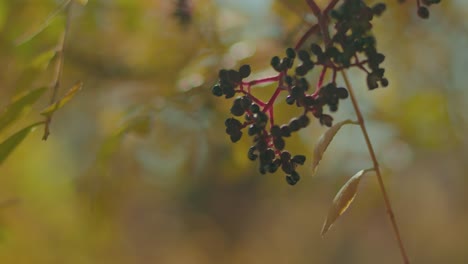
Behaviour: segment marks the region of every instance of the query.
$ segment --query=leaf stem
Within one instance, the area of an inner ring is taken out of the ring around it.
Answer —
[[[52,91],[50,100],[50,104],[53,104],[56,100],[57,95],[60,85],[63,70],[65,45],[71,22],[72,1],[65,1],[66,5],[65,9],[66,15],[66,21],[64,31],[61,36],[61,37],[57,46],[57,60],[55,66],[55,71],[53,81],[51,85]],[[52,118],[53,113],[46,117],[44,129],[43,140],[47,140],[50,133],[50,125]]]
[[[395,237],[397,241],[401,255],[405,264],[409,264],[410,263],[404,246],[401,237],[397,223],[391,205],[390,200],[386,191],[381,173],[376,156],[365,125],[364,119],[361,112],[355,95],[352,87],[344,69],[341,72],[346,85],[348,89],[352,104],[357,116],[358,121],[360,126],[370,155],[372,160],[374,169],[376,173],[379,185],[385,204],[389,218],[391,222]]]

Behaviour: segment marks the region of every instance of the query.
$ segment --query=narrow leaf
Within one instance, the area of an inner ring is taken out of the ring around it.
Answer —
[[[79,90],[81,90],[83,83],[80,81],[71,88],[61,99],[45,108],[40,114],[45,116],[49,116],[57,110],[61,108],[69,101],[74,97]]]
[[[1,165],[4,161],[19,144],[25,139],[27,135],[31,132],[38,126],[44,124],[44,122],[38,122],[22,129],[11,136],[4,141],[0,143],[0,163]]]
[[[43,70],[45,70],[48,66],[50,62],[55,56],[57,54],[57,50],[56,49],[53,49],[46,51],[38,55],[32,60],[31,65],[34,69]]]
[[[31,105],[35,103],[42,95],[46,90],[46,88],[40,88],[33,90],[29,91],[18,96],[12,101],[0,115],[0,132],[9,125],[20,118],[23,115],[31,108]]]
[[[45,20],[45,21],[31,31],[19,38],[15,41],[15,44],[19,46],[27,42],[36,36],[49,26],[61,11],[69,4],[71,0],[64,0]]]
[[[333,139],[334,137],[343,125],[350,124],[359,124],[355,121],[354,121],[347,119],[349,120],[342,121],[337,123],[331,127],[323,134],[322,134],[317,143],[315,146],[314,151],[313,161],[312,163],[313,175],[315,175],[316,171],[325,151]]]
[[[322,237],[323,237],[333,224],[338,218],[340,216],[346,211],[354,199],[356,195],[359,183],[363,175],[370,171],[373,171],[373,169],[365,169],[367,170],[362,170],[357,173],[348,180],[342,187],[336,195],[334,199],[331,207],[329,210],[328,215],[323,226],[321,233]]]

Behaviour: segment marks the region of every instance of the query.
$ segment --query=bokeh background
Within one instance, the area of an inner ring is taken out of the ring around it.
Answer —
[[[270,58],[294,43],[315,19],[309,14],[305,1],[239,0],[193,0],[191,19],[186,23],[174,16],[176,1],[142,0],[90,0],[86,6],[73,4],[72,21],[66,48],[60,96],[79,80],[84,82],[83,90],[53,117],[50,140],[42,141],[42,129],[38,129],[25,140],[0,167],[0,263],[171,263],[402,263],[375,178],[372,174],[362,181],[355,202],[322,240],[320,231],[332,199],[343,183],[358,170],[370,167],[371,162],[358,127],[349,126],[342,129],[326,153],[316,176],[312,177],[311,160],[314,144],[325,129],[315,122],[288,141],[290,150],[308,155],[308,161],[300,170],[303,179],[294,187],[287,185],[282,174],[260,175],[245,155],[250,143],[247,137],[232,145],[224,131],[224,119],[229,116],[230,101],[214,97],[209,93],[220,69],[251,63],[255,77],[265,77],[273,73],[269,66]],[[367,92],[363,74],[350,71],[383,170],[386,184],[409,255],[414,263],[468,263],[468,143],[466,136],[468,125],[466,84],[468,80],[468,1],[446,0],[432,8],[430,20],[418,19],[413,1],[402,4],[387,0],[387,12],[374,23],[379,48],[386,56],[385,66],[390,86]],[[44,31],[28,42],[16,46],[16,40],[38,28],[62,1],[48,0],[0,0],[0,107],[5,107],[18,93],[51,84],[55,59],[46,56],[56,46],[64,27],[65,17],[60,13]],[[49,103],[49,91],[34,106],[29,114],[0,133],[2,141],[18,130],[41,119],[39,112]],[[334,120],[355,119],[349,100],[341,104]],[[291,108],[277,106],[277,116],[285,120],[291,117]],[[258,94],[267,96],[275,87],[256,87]],[[310,74],[313,83],[317,74]]]

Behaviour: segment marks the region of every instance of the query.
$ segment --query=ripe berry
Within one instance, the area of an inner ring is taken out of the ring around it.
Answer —
[[[286,50],[286,54],[288,58],[293,59],[296,57],[296,53],[294,49],[292,48],[287,48]]]
[[[276,149],[279,150],[283,150],[285,146],[285,142],[283,138],[281,137],[276,137],[278,138],[274,138],[273,143]]]
[[[338,97],[338,98],[342,99],[346,99],[348,96],[349,95],[347,90],[345,88],[341,87],[339,88],[337,88],[336,93]]]
[[[288,125],[282,125],[280,129],[281,129],[281,135],[284,137],[289,137],[291,135],[291,131]]]
[[[295,155],[292,159],[293,162],[300,165],[303,165],[306,159],[307,158],[303,155]]]
[[[248,77],[251,73],[251,69],[250,65],[243,65],[239,68],[239,72],[240,76],[242,79]]]
[[[310,119],[306,116],[308,115],[303,114],[305,115],[301,115],[298,119],[299,125],[300,125],[302,129],[303,128],[307,127],[310,122]]]
[[[252,113],[256,113],[260,112],[260,108],[257,104],[253,103],[252,103],[249,108]]]
[[[219,97],[223,95],[223,93],[222,89],[219,84],[217,84],[213,86],[212,89],[212,94]]]
[[[273,137],[281,137],[281,130],[279,126],[277,125],[275,125],[271,127],[270,132]]]
[[[425,19],[429,18],[429,11],[426,7],[422,6],[420,6],[417,11],[419,17]]]
[[[293,186],[298,182],[296,181],[289,175],[287,175],[286,178],[286,180],[289,185]]]
[[[386,9],[386,5],[383,3],[378,3],[372,7],[372,11],[375,15],[380,16]]]

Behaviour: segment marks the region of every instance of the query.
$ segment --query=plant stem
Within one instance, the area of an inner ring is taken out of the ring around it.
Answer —
[[[365,125],[364,119],[361,112],[356,98],[353,90],[346,73],[344,69],[341,72],[346,85],[348,89],[352,104],[357,116],[358,121],[360,126],[370,155],[372,160],[374,169],[376,173],[379,185],[385,204],[389,218],[391,222],[392,226],[400,251],[402,257],[405,264],[409,264],[410,263],[405,249],[402,241],[397,223],[395,219],[394,213],[392,209],[390,201],[384,185],[381,173],[376,156]]]
[[[65,45],[67,38],[68,32],[70,27],[71,19],[72,1],[65,1],[66,6],[65,14],[66,12],[66,22],[64,30],[57,46],[57,60],[55,66],[55,72],[53,81],[51,86],[52,92],[50,100],[50,104],[54,103],[56,99],[62,75],[64,60],[64,55]],[[50,133],[50,125],[52,118],[52,113],[46,118],[45,122],[43,140],[47,140]]]

